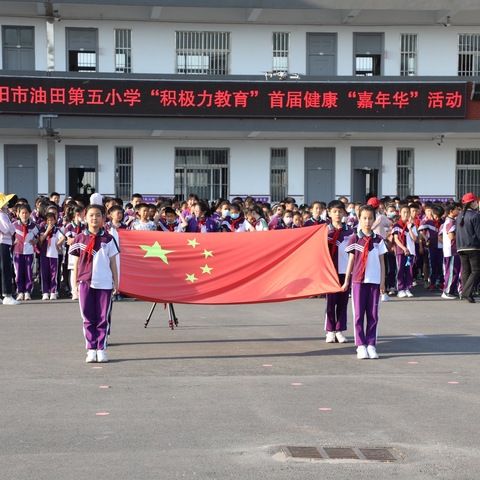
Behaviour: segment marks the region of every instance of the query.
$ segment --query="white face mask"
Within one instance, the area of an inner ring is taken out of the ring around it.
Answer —
[[[293,218],[291,217],[286,217],[288,218],[284,218],[284,223],[287,225],[291,225],[293,222]]]

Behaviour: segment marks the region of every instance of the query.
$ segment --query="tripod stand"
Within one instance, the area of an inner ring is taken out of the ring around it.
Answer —
[[[174,307],[172,303],[164,303],[164,311],[168,306],[169,327],[173,330],[179,323],[177,316],[176,318]],[[153,303],[153,304],[144,325],[144,328],[147,328],[154,311],[157,304],[158,303]]]

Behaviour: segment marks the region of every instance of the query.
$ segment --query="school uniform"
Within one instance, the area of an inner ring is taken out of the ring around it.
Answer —
[[[461,284],[460,280],[461,272],[461,261],[457,251],[455,239],[451,240],[448,235],[450,233],[454,233],[456,230],[456,220],[450,217],[446,217],[443,227],[443,246],[444,268],[444,273],[445,279],[443,292],[450,295],[455,295],[461,291]]]
[[[64,235],[60,229],[55,225],[47,237],[40,246],[40,260],[41,278],[42,294],[57,294],[57,278],[59,255],[57,248],[57,243]],[[39,231],[39,235],[45,234],[48,225],[44,225]]]
[[[348,254],[345,250],[347,246],[350,237],[355,232],[344,223],[341,228],[337,229],[330,224],[328,227],[328,244],[331,257],[338,275],[340,286],[345,282],[345,276],[348,263]],[[349,296],[349,290],[345,292],[330,293],[326,295],[325,327],[325,331],[330,332],[344,331],[347,330],[347,312]]]
[[[33,288],[33,273],[34,247],[30,242],[36,238],[39,232],[38,228],[34,222],[30,221],[25,225],[20,220],[15,223],[15,242],[13,248],[13,259],[16,276],[17,292],[20,293],[31,293]]]
[[[381,268],[382,256],[386,253],[387,249],[385,242],[381,236],[374,233],[369,237],[365,236],[361,229],[359,232],[350,236],[345,251],[354,257],[352,276],[352,303],[354,322],[355,344],[359,346],[366,345],[376,346],[378,325],[378,311],[381,279]],[[364,329],[364,317],[366,317],[366,324]],[[366,245],[369,250],[364,250]]]
[[[314,219],[313,217],[304,222],[304,227],[308,227],[312,226],[319,225],[326,223],[326,221],[319,216],[317,219]]]
[[[107,345],[109,322],[109,315],[111,307],[113,283],[113,276],[110,265],[110,259],[119,253],[119,249],[112,235],[102,229],[95,235],[85,230],[74,238],[75,240],[70,249],[70,254],[77,257],[77,276],[80,311],[82,317],[87,350],[105,350]]]
[[[218,224],[213,218],[204,216],[200,218],[193,216],[188,219],[188,224],[186,228],[186,232],[193,232],[203,233],[218,232]]]
[[[413,278],[413,266],[415,258],[415,241],[411,238],[410,233],[411,232],[416,236],[418,235],[416,227],[408,222],[405,225],[401,220],[393,226],[392,233],[393,236],[398,238],[404,247],[408,249],[411,255],[405,256],[404,249],[395,243],[395,252],[397,268],[397,289],[399,292],[409,290],[412,288]]]
[[[429,269],[430,283],[432,285],[442,283],[443,279],[443,275],[442,271],[443,267],[443,251],[439,249],[439,234],[443,221],[444,220],[437,220],[424,218],[419,228],[419,231],[423,231],[427,241],[426,246],[426,250]]]
[[[13,242],[13,236],[15,232],[15,226],[11,221],[8,214],[4,211],[0,209],[0,271],[2,292],[3,296],[12,296],[12,268],[11,249]]]
[[[242,216],[238,217],[237,219],[233,219],[232,217],[228,216],[223,221],[221,225],[221,227],[222,231],[227,232],[245,232],[246,230],[245,225],[246,219]]]
[[[131,223],[130,223],[129,227],[131,230],[142,231],[153,231],[157,230],[157,226],[154,222],[150,220],[151,221],[144,222],[138,219],[136,219]]]
[[[183,226],[181,221],[177,218],[173,223],[168,223],[165,219],[161,219],[158,223],[158,230],[168,232],[176,232],[181,233],[185,232],[185,227]]]
[[[245,228],[248,232],[249,230],[252,225],[255,230],[256,231],[263,231],[268,230],[268,225],[264,217],[260,217],[252,223],[245,219]]]

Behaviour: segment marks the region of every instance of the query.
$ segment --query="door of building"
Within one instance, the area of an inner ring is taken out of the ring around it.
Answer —
[[[382,147],[352,147],[352,201],[357,202],[366,202],[368,198],[380,195],[381,187]]]
[[[335,148],[305,148],[305,202],[309,204],[314,201],[322,201],[327,203],[334,199],[335,191],[334,187],[335,177],[334,171],[335,163]]]
[[[32,207],[38,194],[37,171],[37,145],[5,145],[4,149],[5,161],[5,189],[7,194],[11,193],[15,194],[19,197],[27,199]]]
[[[66,146],[66,154],[67,182],[66,189],[67,195],[74,197],[83,196],[88,197],[97,190],[98,151],[98,146]]]
[[[332,76],[336,75],[337,63],[336,59],[337,43],[337,38],[335,33],[307,33],[307,75],[316,76]]]

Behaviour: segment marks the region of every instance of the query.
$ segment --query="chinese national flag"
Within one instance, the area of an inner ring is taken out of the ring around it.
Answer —
[[[237,304],[286,301],[339,291],[338,277],[330,256],[327,243],[327,226],[321,225],[312,227],[271,231],[232,233],[180,233],[118,230],[120,241],[120,291],[130,296],[149,301],[160,303],[214,304]]]

